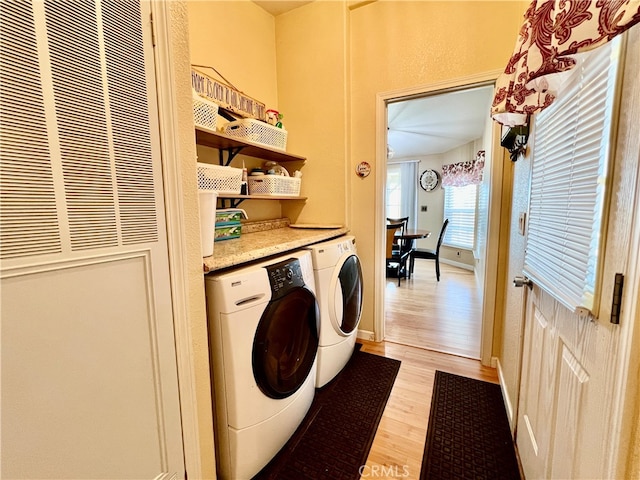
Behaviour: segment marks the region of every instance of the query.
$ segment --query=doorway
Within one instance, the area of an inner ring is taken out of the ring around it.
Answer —
[[[487,163],[483,183],[477,186],[475,209],[476,218],[471,221],[473,243],[462,246],[454,238],[446,239],[440,252],[442,273],[440,282],[436,281],[434,260],[416,259],[412,279],[401,282],[401,286],[382,278],[383,314],[381,321],[385,340],[473,358],[481,358],[487,366],[490,362],[491,326],[482,321],[493,303],[485,305],[484,298],[492,298],[496,278],[487,278],[487,260],[491,202],[502,191],[492,186],[501,182],[501,168],[494,168],[494,163],[501,164],[502,156],[497,144],[497,132],[488,115],[493,95],[493,80],[484,81],[451,83],[443,88],[430,88],[378,98],[383,102],[384,122],[383,134],[388,145],[387,161],[391,163],[417,162],[417,178],[403,187],[417,189],[416,204],[407,209],[416,211],[415,228],[432,232],[429,238],[417,241],[416,248],[435,249],[444,218],[445,190],[440,185],[432,191],[422,191],[418,185],[419,174],[426,170],[434,170],[442,175],[442,165],[472,160],[480,150],[486,152]],[[387,217],[387,202],[380,202],[382,216]],[[494,285],[489,292],[485,292],[485,285]],[[386,176],[380,194],[387,188]],[[446,201],[451,209],[451,198]],[[491,162],[494,156],[499,162]],[[494,178],[497,170],[499,179]]]

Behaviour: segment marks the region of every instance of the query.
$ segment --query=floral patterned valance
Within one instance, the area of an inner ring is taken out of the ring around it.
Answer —
[[[507,126],[526,125],[528,116],[549,106],[555,99],[553,75],[572,69],[575,63],[573,56],[596,48],[640,22],[640,0],[533,0],[525,14],[516,47],[503,73],[497,80],[492,109],[493,119]]]
[[[468,161],[451,164],[443,165],[442,170],[442,187],[452,186],[461,187],[469,185],[482,183],[485,160],[485,151],[479,151],[475,159]]]

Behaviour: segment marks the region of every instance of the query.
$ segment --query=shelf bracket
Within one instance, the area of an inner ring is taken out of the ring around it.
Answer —
[[[224,149],[219,149],[219,164],[222,166],[228,166],[235,157],[236,155],[240,153],[244,146],[233,148],[232,147]],[[225,163],[224,156],[224,152],[228,153],[227,154],[227,159]]]
[[[244,199],[243,199],[221,198],[220,200],[222,209],[223,208],[236,208],[246,199]]]

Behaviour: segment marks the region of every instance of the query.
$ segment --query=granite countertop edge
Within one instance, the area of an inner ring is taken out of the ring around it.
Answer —
[[[341,236],[349,232],[348,228],[344,227],[335,229],[302,229],[286,227],[250,233],[243,233],[240,238],[221,241],[215,243],[213,256],[203,257],[203,269],[205,274],[232,267],[290,251],[320,242]]]

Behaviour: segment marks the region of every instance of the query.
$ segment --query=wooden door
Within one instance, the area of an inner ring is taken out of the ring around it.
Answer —
[[[518,407],[516,440],[526,479],[556,478],[560,479],[611,478],[616,454],[618,412],[613,392],[620,388],[620,372],[628,360],[621,353],[619,348],[628,326],[609,323],[615,273],[627,271],[631,248],[632,226],[630,221],[637,195],[639,138],[637,134],[638,108],[630,99],[636,98],[639,86],[638,61],[632,53],[626,61],[612,184],[612,193],[604,256],[602,299],[597,319],[573,313],[536,285],[527,292],[524,313],[525,328],[520,396]],[[638,52],[639,36],[637,31],[631,37],[627,52]],[[521,174],[526,175],[530,169],[522,169]]]
[[[86,1],[72,2],[6,2],[2,7],[0,138],[1,196],[1,351],[2,379],[1,478],[157,478],[185,478],[184,468],[158,132],[149,3],[132,0],[110,2]]]

